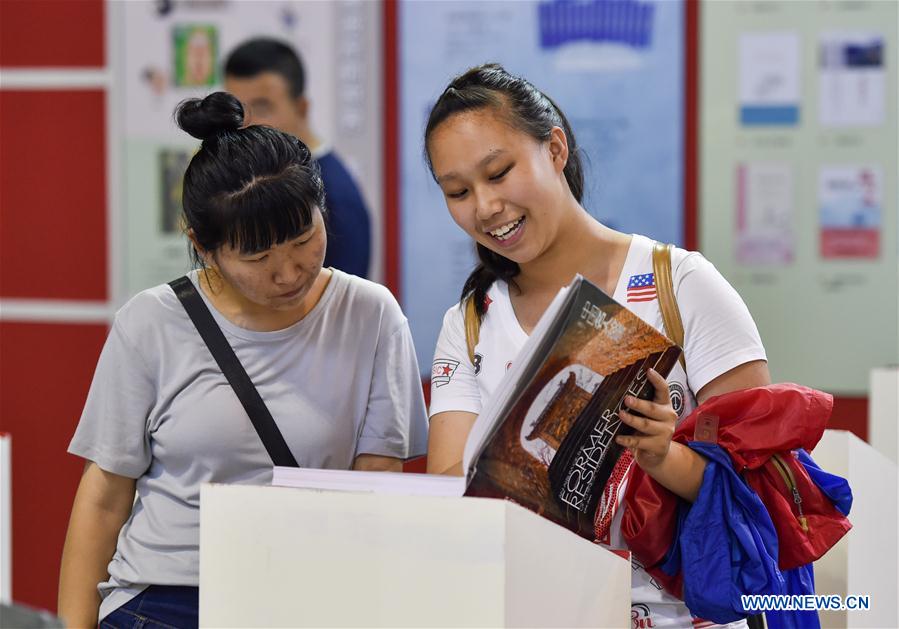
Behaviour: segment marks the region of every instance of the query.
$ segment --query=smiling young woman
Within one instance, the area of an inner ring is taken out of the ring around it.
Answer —
[[[323,265],[327,245],[325,196],[319,169],[306,146],[294,136],[263,126],[245,127],[242,106],[232,95],[217,93],[182,103],[176,113],[180,127],[204,142],[188,166],[183,187],[184,218],[197,269],[187,276],[265,403],[293,458],[303,467],[399,471],[402,459],[424,452],[426,421],[418,369],[407,321],[387,288]],[[202,483],[270,484],[273,462],[235,393],[170,285],[166,284],[139,293],[118,312],[99,361],[87,402],[68,451],[87,460],[73,506],[60,573],[59,614],[72,626],[132,627],[137,626],[198,626],[199,492]]]
[[[430,169],[443,194],[452,219],[476,242],[479,262],[462,289],[461,302],[447,311],[435,352],[435,365],[457,364],[450,378],[432,382],[428,458],[429,472],[461,474],[461,459],[469,430],[558,290],[579,273],[659,330],[664,328],[652,276],[652,241],[641,235],[620,233],[599,223],[582,206],[584,183],[578,147],[570,124],[554,102],[528,82],[493,63],[470,69],[451,81],[432,109],[425,131],[425,147]],[[635,463],[657,482],[685,500],[694,501],[702,482],[705,460],[689,448],[671,440],[677,422],[707,398],[734,390],[770,383],[764,349],[755,326],[741,298],[701,254],[675,249],[672,254],[674,288],[684,321],[686,369],[677,364],[667,382],[653,371],[648,377],[657,391],[653,401],[626,399],[625,403],[644,417],[622,410],[620,419],[635,428],[635,435],[617,439],[633,452]],[[631,602],[651,608],[655,626],[691,626],[691,617],[683,602],[658,589],[636,562]],[[466,338],[465,305],[472,300],[481,325],[473,362],[469,357]],[[623,548],[620,510],[605,541],[612,547]]]

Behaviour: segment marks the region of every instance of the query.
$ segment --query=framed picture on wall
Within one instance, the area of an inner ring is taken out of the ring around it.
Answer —
[[[181,149],[161,149],[158,155],[160,180],[159,231],[166,234],[176,234],[181,232],[182,198],[183,177],[191,157],[192,152]]]
[[[218,32],[216,26],[205,24],[197,24],[185,25],[174,25],[172,31],[173,57],[174,63],[173,80],[175,87],[215,86],[218,81]]]

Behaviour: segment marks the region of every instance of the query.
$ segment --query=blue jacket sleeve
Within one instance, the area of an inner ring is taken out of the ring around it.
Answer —
[[[767,629],[820,629],[820,620],[816,610],[766,610],[765,615]],[[815,589],[813,567],[811,563],[794,569],[783,571],[783,575],[785,579],[787,593],[793,595],[815,595]]]
[[[745,594],[784,594],[786,583],[777,565],[778,542],[773,523],[760,499],[734,470],[729,455],[716,445],[694,442],[687,444],[708,459],[698,499],[691,505],[681,502],[679,507],[678,540],[661,568],[670,575],[682,569],[684,588],[684,601],[693,615],[722,624],[735,621],[747,616],[740,597]]]
[[[827,472],[821,469],[803,448],[797,451],[799,461],[806,469],[811,479],[832,502],[837,509],[844,515],[848,515],[851,509],[853,498],[851,488],[847,480],[839,476]]]

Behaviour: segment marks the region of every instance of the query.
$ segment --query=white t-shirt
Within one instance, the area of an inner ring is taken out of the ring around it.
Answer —
[[[673,405],[681,421],[696,407],[695,392],[723,373],[745,363],[767,359],[757,328],[740,296],[700,253],[675,248],[672,252],[672,276],[674,289],[684,326],[684,352],[687,374],[678,361],[667,378]],[[463,411],[479,414],[528,338],[514,314],[506,282],[498,281],[488,291],[488,308],[480,326],[479,341],[475,348],[475,365],[469,360],[465,338],[463,309],[457,304],[446,312],[432,367],[430,417],[445,411]],[[665,331],[656,295],[652,262],[653,240],[634,234],[613,298],[658,330]],[[691,616],[682,602],[664,592],[635,561],[632,584],[632,612],[637,620],[650,618],[654,627],[689,626]],[[609,546],[626,548],[620,533],[621,512],[619,508],[612,523]],[[619,499],[623,494],[626,482],[619,488]]]
[[[151,585],[198,585],[199,560],[199,496],[201,483],[270,484],[273,463],[235,394],[170,286],[161,285],[137,294],[117,314],[99,360],[88,398],[69,451],[112,473],[136,479],[137,500],[118,537],[116,551],[108,567],[109,580],[101,584],[100,619]],[[403,458],[423,453],[426,445],[426,413],[410,330],[396,299],[382,286],[335,270],[319,301],[303,319],[280,331],[259,332],[237,327],[215,309],[201,290],[203,299],[260,394],[300,467],[349,469],[358,454],[371,454]]]

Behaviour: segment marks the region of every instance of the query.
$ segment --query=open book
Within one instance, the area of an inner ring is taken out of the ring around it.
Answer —
[[[571,284],[561,290],[539,321],[522,350],[477,419],[466,442],[463,460],[464,477],[304,469],[275,467],[272,484],[318,489],[458,496],[480,496],[510,499],[592,540],[593,517],[603,490],[622,449],[613,437],[633,431],[617,418],[624,396],[629,393],[643,399],[652,399],[654,391],[645,374],[650,366],[666,378],[682,351],[670,340],[579,275]]]

